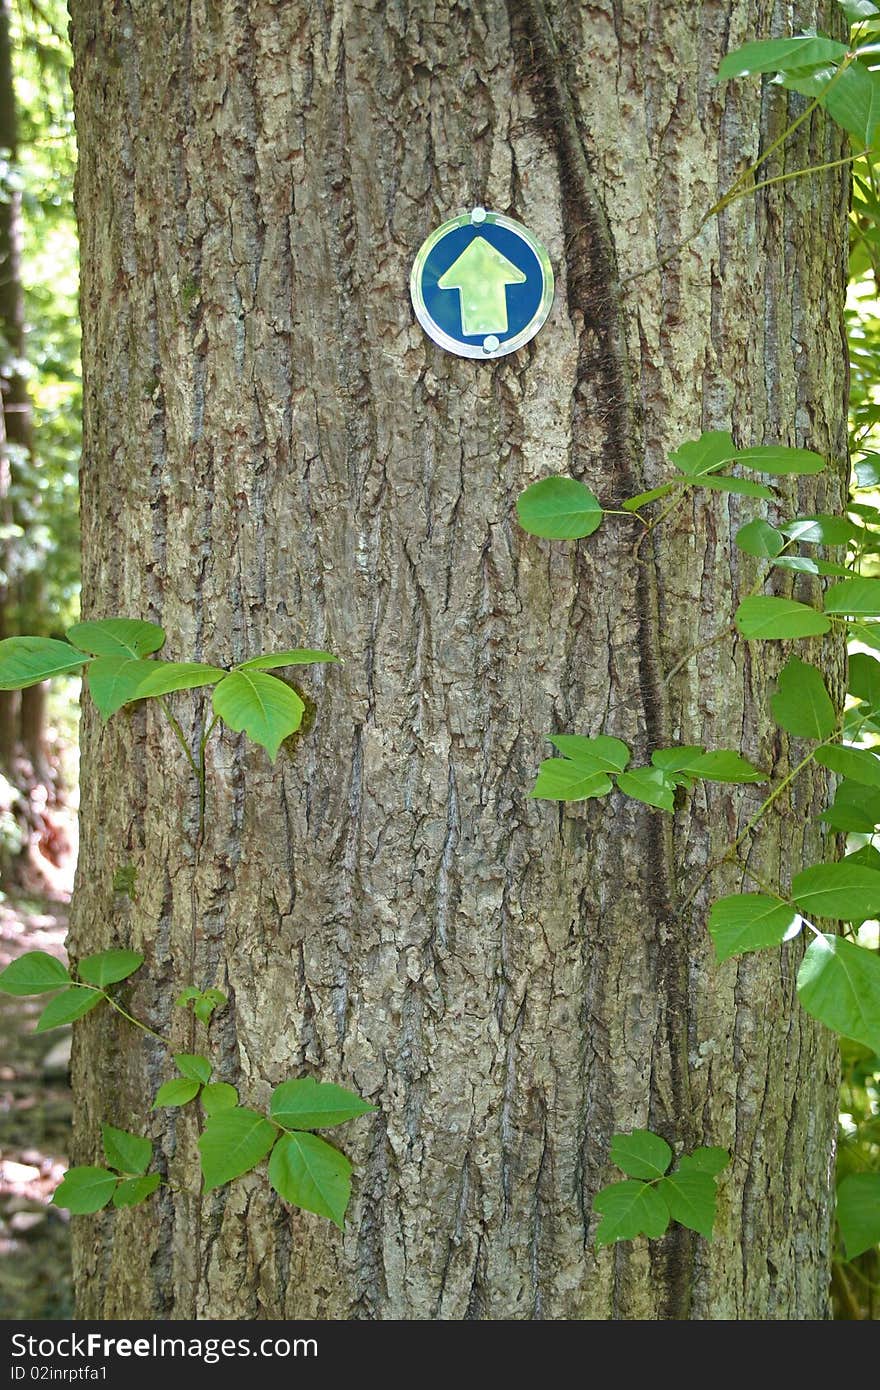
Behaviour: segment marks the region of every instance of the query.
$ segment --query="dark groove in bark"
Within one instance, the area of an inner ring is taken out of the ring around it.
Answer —
[[[589,479],[591,459],[578,457],[585,410],[591,407],[590,385],[598,397],[606,446],[603,462],[612,464],[610,507],[617,507],[643,486],[639,457],[640,426],[635,405],[614,246],[607,217],[591,173],[564,53],[557,41],[542,0],[509,1],[511,25],[518,42],[520,71],[527,72],[544,123],[556,145],[565,225],[569,315],[582,314],[572,426],[572,474]],[[687,1062],[687,943],[682,933],[674,931],[676,895],[672,825],[664,815],[649,810],[644,813],[645,867],[653,918],[654,970],[663,998],[672,1095],[672,1113],[661,1113],[651,1122],[671,1140],[689,1140],[692,1129]],[[672,742],[661,645],[656,549],[643,547],[636,578],[640,700],[645,722],[645,754]],[[694,1246],[691,1233],[676,1227],[661,1246],[662,1282],[668,1290],[665,1317],[687,1318]],[[625,564],[628,551],[621,546],[621,562]]]

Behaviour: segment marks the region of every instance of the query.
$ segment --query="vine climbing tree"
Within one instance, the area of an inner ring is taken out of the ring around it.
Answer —
[[[271,764],[230,718],[209,741],[205,687],[173,693],[174,728],[138,685],[106,724],[86,699],[82,844],[71,941],[77,958],[126,949],[145,960],[110,996],[159,1038],[96,1006],[76,1024],[77,1165],[105,1169],[106,1196],[145,1174],[144,1136],[166,1181],[141,1204],[77,1219],[76,1260],[82,1316],[410,1318],[813,1318],[827,1310],[836,1054],[820,1005],[795,987],[805,943],[789,931],[808,891],[796,876],[837,855],[836,828],[819,821],[835,762],[806,754],[803,736],[830,747],[843,692],[844,628],[822,608],[823,568],[767,563],[804,557],[805,518],[839,514],[846,491],[846,389],[842,331],[849,136],[807,81],[834,57],[805,58],[790,83],[717,81],[727,52],[764,35],[764,9],[744,0],[702,6],[481,1],[456,8],[276,4],[113,7],[73,0],[85,380],[84,609],[89,622],[122,611],[165,628],[171,660],[212,664],[217,692],[255,652],[323,647],[343,659],[292,679],[307,714]],[[549,246],[558,288],[548,324],[522,352],[492,364],[444,355],[412,321],[406,282],[415,248],[445,215],[478,204],[519,217]],[[355,1173],[345,1229],[290,1205],[260,1170],[201,1191],[206,1087],[234,1086],[243,1106],[273,1116],[290,1077],[332,1083],[365,1099],[343,1143]],[[762,893],[788,914],[778,949],[740,956],[720,901]],[[816,729],[796,727],[770,703],[775,698],[818,679]],[[213,988],[227,1001],[208,1016],[212,1073],[204,1073],[199,1019],[174,1001]],[[149,1109],[168,1073],[168,1040],[193,1103]],[[803,3],[794,22],[847,38],[839,6]],[[641,1224],[622,1210],[618,1167],[640,1190]],[[579,763],[580,796],[557,795],[566,762]]]

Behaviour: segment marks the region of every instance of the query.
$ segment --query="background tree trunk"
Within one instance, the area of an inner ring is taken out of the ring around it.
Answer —
[[[0,179],[0,381],[2,385],[3,422],[0,437],[0,525],[6,527],[17,520],[12,497],[15,469],[9,446],[30,452],[33,441],[31,401],[22,368],[25,352],[24,294],[21,279],[21,189],[16,177]],[[0,153],[13,166],[18,154],[18,124],[10,39],[10,0],[0,0]],[[8,535],[0,539],[0,639],[13,634],[17,626],[10,609],[15,607],[13,550]],[[17,740],[20,698],[16,692],[0,692],[0,769],[10,770]]]
[[[671,251],[786,122],[786,94],[713,80],[723,53],[748,38],[836,18],[832,4],[769,7],[746,0],[579,3],[278,3],[73,0],[86,393],[83,517],[86,616],[148,616],[168,629],[167,656],[231,662],[272,646],[329,645],[346,663],[297,682],[317,703],[315,725],[270,765],[262,750],[224,734],[209,757],[209,826],[195,869],[197,798],[183,758],[155,710],[84,722],[82,844],[72,937],[73,953],[121,942],[147,953],[135,1006],[189,1048],[197,1039],[172,999],[188,982],[227,988],[232,1002],[211,1027],[223,1074],[258,1104],[281,1079],[305,1072],[356,1087],[382,1108],[343,1135],[358,1175],[346,1232],[283,1207],[259,1172],[199,1200],[195,1115],[164,1109],[147,1118],[178,1192],[145,1209],[75,1221],[81,1316],[408,1318],[812,1318],[826,1315],[836,1069],[834,1042],[797,1007],[793,983],[802,945],[717,966],[706,931],[707,902],[742,882],[731,871],[683,906],[702,869],[758,806],[761,789],[700,786],[673,820],[621,797],[560,807],[528,798],[549,731],[613,732],[641,754],[670,741],[737,747],[776,774],[788,767],[788,747],[769,721],[767,682],[784,655],[777,644],[717,643],[663,681],[685,651],[722,629],[758,571],[732,544],[733,531],[764,504],[698,492],[635,558],[636,526],[616,517],[581,545],[540,543],[517,529],[513,500],[526,484],[555,471],[585,479],[608,505],[667,477],[669,449],[707,428],[733,428],[739,441],[807,444],[837,461],[826,478],[782,482],[780,510],[841,504],[845,453],[845,178],[839,173],[773,187],[736,205],[658,272],[629,279]],[[550,247],[559,286],[550,321],[529,348],[492,366],[445,356],[413,322],[406,284],[422,238],[446,216],[477,203],[518,216]],[[684,1231],[594,1254],[592,1196],[611,1177],[610,1136],[635,1125],[733,1150],[712,1245]],[[78,1161],[97,1155],[100,1121],[141,1128],[168,1062],[161,1050],[94,1014],[77,1027]],[[753,851],[756,872],[783,876],[820,852],[818,831],[804,827],[824,788],[807,778]],[[766,168],[767,175],[841,154],[841,137],[815,116]],[[140,869],[136,903],[112,896],[113,871],[128,861]],[[835,676],[843,654],[831,640],[811,653]],[[194,728],[197,699],[179,699],[186,728]]]

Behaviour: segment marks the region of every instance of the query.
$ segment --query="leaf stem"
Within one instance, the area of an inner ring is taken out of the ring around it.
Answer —
[[[178,721],[172,713],[165,697],[160,695],[159,702],[168,721],[186,757],[192,771],[198,777],[199,769],[190,749],[182,729]]]
[[[104,989],[81,980],[76,980],[72,982],[78,987],[88,989],[102,996],[114,1010],[134,1026],[148,1034],[161,1043],[170,1050],[172,1045],[168,1040],[144,1023],[136,1018],[120,1005],[117,1000]]]

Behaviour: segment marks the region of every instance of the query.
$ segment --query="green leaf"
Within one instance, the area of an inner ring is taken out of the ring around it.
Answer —
[[[200,1088],[200,1082],[188,1078],[176,1077],[161,1085],[156,1094],[152,1109],[163,1107],[176,1107],[186,1105],[196,1097]]]
[[[627,1134],[615,1134],[611,1142],[610,1158],[613,1163],[630,1177],[648,1179],[662,1177],[668,1169],[673,1157],[672,1149],[663,1138],[647,1130],[637,1129]]]
[[[876,1053],[880,1053],[880,959],[871,951],[835,935],[823,935],[814,938],[806,952],[797,977],[797,990],[801,1005],[809,1014],[837,1033],[864,1044]]]
[[[574,801],[601,797],[612,791],[612,783],[604,773],[596,773],[566,758],[556,758],[542,761],[534,787],[530,794],[534,798],[568,801]]]
[[[860,489],[877,489],[880,485],[880,455],[873,452],[864,456],[855,466],[856,478],[856,487]]]
[[[666,483],[639,494],[621,503],[623,510],[634,512],[668,495],[674,490],[675,484],[671,483]]]
[[[643,1234],[651,1238],[657,1238],[665,1234],[671,1216],[666,1204],[652,1185],[631,1180],[608,1185],[595,1194],[592,1208],[603,1216],[596,1233],[596,1244],[600,1247]]]
[[[109,985],[126,979],[141,967],[145,958],[142,954],[128,950],[110,949],[83,958],[78,962],[77,971],[80,979],[102,989]]]
[[[618,775],[617,782],[619,790],[628,796],[650,806],[670,812],[674,811],[674,798],[675,784],[661,768],[655,767],[639,767]]]
[[[68,1209],[74,1214],[93,1214],[103,1209],[110,1201],[118,1181],[117,1175],[102,1168],[91,1166],[81,1166],[69,1169],[53,1195],[52,1203],[60,1208]]]
[[[860,863],[876,869],[880,870],[880,851],[871,845],[863,845],[860,849],[851,853],[846,856],[847,860],[853,862]]]
[[[852,570],[843,565],[828,561],[804,556],[781,555],[773,561],[773,568],[780,568],[799,573],[805,573],[821,576],[845,577],[851,574]]]
[[[202,1084],[207,1084],[210,1080],[212,1072],[212,1065],[208,1058],[198,1054],[182,1054],[175,1054],[173,1059],[183,1077]]]
[[[66,642],[45,638],[24,636],[7,638],[0,641],[0,691],[23,689],[37,684],[56,675],[73,671],[82,667],[89,660],[80,652],[76,651]]]
[[[87,672],[88,687],[96,707],[102,718],[107,719],[126,704],[140,697],[140,688],[146,676],[152,672],[156,662],[116,654],[111,656],[101,656],[92,661]]]
[[[193,1005],[194,1013],[197,1019],[207,1027],[214,1010],[227,1002],[227,996],[218,990],[208,990],[199,994]]]
[[[792,655],[779,674],[776,693],[771,699],[771,707],[776,724],[794,736],[822,740],[832,734],[836,726],[836,713],[821,673],[816,667]]]
[[[705,1147],[701,1146],[688,1155],[684,1155],[679,1161],[678,1172],[695,1171],[704,1172],[715,1176],[730,1165],[730,1153],[725,1149],[718,1146]]]
[[[681,473],[693,479],[703,476],[727,462],[732,461],[737,450],[730,433],[725,431],[708,431],[703,433],[698,440],[685,442],[670,454],[670,458]]]
[[[338,1125],[363,1114],[375,1111],[376,1107],[366,1102],[351,1091],[331,1083],[319,1083],[312,1078],[308,1077],[281,1083],[273,1093],[270,1105],[270,1116],[283,1128],[295,1130],[312,1130]]]
[[[148,1168],[152,1155],[152,1142],[148,1139],[114,1127],[104,1123],[101,1128],[105,1158],[110,1167],[126,1175],[143,1175]]]
[[[848,619],[848,641],[857,641],[873,650],[880,650],[880,624],[875,621],[861,623],[856,620]]]
[[[867,704],[869,708],[880,709],[880,661],[864,653],[855,653],[849,657],[848,692]]]
[[[880,76],[860,62],[854,62],[839,75],[833,85],[820,98],[821,103],[833,119],[858,141],[868,147],[872,144],[880,119]]]
[[[242,670],[259,669],[265,670],[295,665],[338,662],[339,658],[327,651],[304,649],[292,649],[276,653],[268,653],[259,655],[239,664],[236,669]]]
[[[253,1168],[266,1156],[276,1139],[277,1129],[264,1117],[251,1109],[235,1107],[220,1110],[208,1117],[205,1129],[198,1142],[206,1192],[223,1185]]]
[[[861,529],[842,517],[826,514],[817,514],[812,516],[794,519],[787,523],[780,525],[779,529],[790,539],[800,542],[819,543],[827,545],[848,545],[862,534]]]
[[[733,456],[736,462],[760,472],[776,475],[814,475],[823,471],[827,461],[819,454],[809,450],[778,445],[766,445],[738,449]]]
[[[253,740],[265,748],[274,762],[282,742],[300,726],[305,707],[297,693],[277,678],[257,672],[253,673],[240,671],[232,671],[213,690],[213,710],[231,728],[237,732],[245,731]]]
[[[680,1169],[666,1177],[657,1185],[658,1193],[665,1202],[673,1219],[689,1229],[697,1232],[707,1239],[711,1239],[715,1219],[716,1203],[716,1183],[713,1174],[698,1170]]]
[[[605,736],[589,738],[583,736],[562,734],[548,736],[549,741],[566,757],[576,762],[582,769],[597,772],[623,771],[629,760],[630,752],[626,744],[616,738]]]
[[[745,553],[760,558],[772,558],[779,555],[785,544],[785,537],[777,530],[762,519],[756,519],[741,527],[736,533],[735,540],[737,547]]]
[[[694,760],[702,757],[705,752],[704,746],[688,746],[684,745],[654,750],[651,759],[653,765],[670,774],[680,772],[689,774],[689,769]]]
[[[206,1115],[212,1115],[220,1110],[229,1109],[238,1105],[238,1093],[235,1087],[227,1083],[221,1082],[214,1082],[204,1086],[201,1096],[201,1103]]]
[[[718,80],[722,81],[737,77],[788,71],[815,66],[829,61],[837,62],[848,53],[845,45],[833,40],[813,35],[804,35],[796,37],[749,42],[725,57],[719,68]]]
[[[764,774],[735,750],[720,749],[708,752],[693,758],[683,770],[691,776],[703,779],[737,784],[760,783],[767,780]]]
[[[831,746],[817,751],[815,758],[816,762],[834,772],[842,775],[856,784],[880,788],[880,759],[874,753],[867,750],[838,746]]]
[[[312,1134],[302,1133],[286,1133],[277,1141],[269,1163],[269,1178],[273,1187],[285,1201],[329,1219],[342,1230],[350,1195],[350,1178],[352,1167],[346,1156],[325,1141]]]
[[[126,1179],[120,1182],[113,1195],[113,1205],[117,1208],[126,1208],[138,1205],[147,1199],[160,1186],[162,1179],[160,1173],[153,1173],[148,1175]]]
[[[90,1011],[103,1001],[105,997],[100,991],[72,985],[51,1000],[42,1013],[36,1025],[35,1032],[42,1032],[75,1021]]]
[[[835,829],[849,833],[873,833],[874,827],[880,824],[880,793],[868,790],[861,784],[845,781],[838,787],[833,804],[820,817],[821,821]]]
[[[815,865],[796,875],[792,882],[792,896],[797,906],[807,915],[850,921],[861,921],[880,913],[880,873],[865,866],[845,860],[839,863]]]
[[[822,613],[805,604],[790,599],[768,596],[752,596],[743,600],[736,611],[735,624],[740,633],[747,639],[786,639],[823,634],[831,628],[830,620]]]
[[[35,995],[63,988],[71,983],[70,975],[63,964],[53,956],[41,951],[31,951],[23,954],[12,961],[0,974],[0,992],[20,996]]]
[[[880,13],[877,6],[870,0],[838,0],[841,9],[851,25]]]
[[[727,475],[713,474],[708,476],[702,476],[691,480],[693,485],[708,489],[722,492],[759,498],[770,500],[774,500],[774,493],[769,487],[751,480]]]
[[[880,616],[880,579],[863,578],[859,577],[840,581],[830,586],[824,597],[824,608],[827,613],[846,614],[857,616]]]
[[[229,674],[224,669],[204,663],[159,661],[154,660],[144,664],[150,667],[142,676],[137,692],[138,699],[154,697],[183,690],[197,688],[216,683]]]
[[[601,523],[603,514],[601,506],[592,491],[582,483],[570,477],[555,476],[543,479],[521,492],[516,503],[519,521],[524,530],[534,536],[549,539],[578,539],[591,535]]]
[[[880,1172],[863,1172],[847,1175],[840,1183],[837,1190],[837,1220],[848,1260],[852,1260],[880,1243]]]
[[[718,960],[722,962],[736,955],[777,946],[797,935],[802,927],[802,920],[793,907],[774,898],[761,894],[750,893],[733,895],[716,900],[710,910],[708,928],[714,943]]]
[[[120,656],[138,658],[159,650],[165,642],[165,634],[162,628],[155,624],[139,620],[123,619],[106,619],[75,624],[65,635],[73,645],[87,652],[103,656]]]

